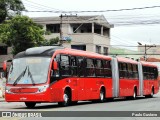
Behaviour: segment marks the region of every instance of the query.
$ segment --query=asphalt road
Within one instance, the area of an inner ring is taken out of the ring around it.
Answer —
[[[58,103],[47,103],[37,104],[35,108],[33,109],[27,109],[24,104],[25,103],[17,103],[19,102],[14,103],[0,102],[0,111],[159,111],[160,113],[160,91],[158,94],[154,95],[154,97],[153,98],[149,98],[139,97],[138,99],[134,100],[127,100],[122,98],[120,99],[116,99],[113,101],[108,101],[104,103],[93,103],[89,101],[81,101],[77,103],[77,105],[66,107],[60,107],[56,104]],[[114,117],[108,118],[103,117],[99,118],[102,119],[106,120],[107,119],[112,120],[110,119],[117,120],[115,119],[122,120],[129,120],[127,119],[136,120],[149,120],[152,118],[150,117],[145,118],[143,117],[132,117],[126,118],[118,117]],[[65,117],[65,119],[70,120],[82,120],[80,119],[89,120],[87,119],[97,120],[97,118],[95,117],[90,117],[86,118],[80,117]],[[60,118],[61,117],[55,117],[54,120],[59,120],[64,119],[64,117]],[[155,117],[151,119],[154,120],[160,120],[160,118]],[[21,118],[19,119],[32,120],[32,119],[33,118]],[[48,117],[47,119],[52,119],[54,119]],[[35,120],[35,118],[34,117],[33,120]],[[45,120],[46,118],[42,118]]]

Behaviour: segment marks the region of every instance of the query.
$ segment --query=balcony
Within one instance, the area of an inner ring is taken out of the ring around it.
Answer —
[[[110,43],[110,38],[106,36],[101,35],[96,33],[72,33],[74,34],[69,34],[62,37],[70,37],[71,39],[71,44],[96,44],[103,45],[101,44],[105,45],[109,45]],[[48,39],[59,37],[60,37],[60,34],[58,33],[53,33],[49,35],[45,35],[45,38]]]

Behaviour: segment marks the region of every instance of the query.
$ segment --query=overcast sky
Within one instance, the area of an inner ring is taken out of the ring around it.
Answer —
[[[139,10],[125,11],[107,12],[85,13],[79,13],[76,15],[104,15],[109,23],[114,24],[115,24],[115,27],[111,29],[111,44],[114,45],[123,45],[130,46],[137,45],[137,42],[141,42],[143,44],[160,44],[160,7],[156,7],[158,8],[146,9]],[[122,9],[135,8],[143,7],[156,6],[160,6],[160,0],[22,0],[25,6],[28,11],[40,11],[52,10],[74,11],[87,11],[112,10]],[[37,17],[54,16],[58,16],[62,13],[54,14],[56,13],[43,13],[39,12],[35,13],[31,12],[25,12],[22,14],[32,17]],[[130,25],[125,25],[129,23]],[[145,23],[145,25],[143,24],[141,23]],[[136,25],[139,24],[141,25]],[[136,48],[131,48],[134,49]]]

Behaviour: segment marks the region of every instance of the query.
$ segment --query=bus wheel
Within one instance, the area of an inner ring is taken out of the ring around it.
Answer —
[[[153,98],[154,93],[154,89],[152,87],[152,91],[150,95],[150,98]]]
[[[152,87],[152,91],[150,95],[147,95],[144,97],[148,98],[152,98],[154,94],[154,89]]]
[[[25,102],[25,104],[27,107],[28,108],[34,108],[36,104],[35,102]]]
[[[134,93],[133,94],[132,99],[135,100],[137,96],[136,89],[134,89]]]
[[[106,101],[105,100],[105,89],[102,88],[100,91],[100,97],[99,101],[102,102]]]
[[[71,95],[69,91],[65,90],[64,94],[63,95],[63,100],[65,101],[61,102],[58,102],[58,105],[63,107],[68,106],[71,102]]]

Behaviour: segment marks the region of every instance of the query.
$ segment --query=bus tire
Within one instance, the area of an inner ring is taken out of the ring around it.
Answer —
[[[150,95],[147,95],[144,97],[149,98],[153,98],[154,93],[154,89],[153,87]]]
[[[71,102],[71,93],[67,90],[66,89],[63,95],[63,100],[65,101],[61,102],[58,102],[58,105],[64,107],[69,106]]]
[[[103,88],[101,88],[100,93],[99,97],[100,96],[99,102],[104,102],[105,100],[105,89]]]
[[[25,102],[25,106],[26,104],[27,108],[31,108],[30,109],[35,107],[36,103],[37,102]]]
[[[152,88],[152,91],[150,95],[150,98],[153,98],[154,92],[154,88]]]
[[[137,96],[137,91],[138,90],[134,89],[134,94],[133,92],[132,100],[135,100]]]

